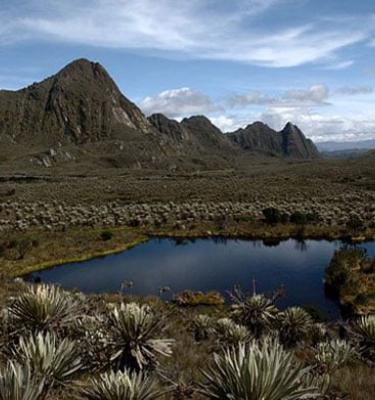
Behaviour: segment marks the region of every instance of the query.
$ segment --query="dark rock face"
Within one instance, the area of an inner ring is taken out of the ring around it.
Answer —
[[[190,132],[190,136],[194,142],[196,146],[209,152],[212,151],[227,151],[228,155],[235,150],[235,148],[225,135],[214,125],[213,125],[209,119],[203,116],[191,116],[193,117],[182,119],[181,126],[189,132]]]
[[[282,131],[278,132],[261,122],[255,122],[247,127],[228,134],[231,141],[239,146],[244,150],[248,152],[259,152],[268,155],[298,159],[313,159],[319,157],[319,153],[315,145],[311,140],[306,138],[300,129],[291,123],[287,124]]]
[[[243,129],[228,134],[228,137],[245,151],[258,152],[268,155],[277,156],[282,154],[282,148],[279,134],[262,122],[256,122]]]
[[[319,158],[319,153],[316,147],[313,142],[309,139],[307,139],[299,128],[289,122],[280,133],[282,136],[282,141],[283,153],[288,157],[294,158],[309,159]]]
[[[98,141],[109,137],[124,136],[128,133],[146,132],[150,129],[150,125],[140,110],[122,95],[113,81],[101,65],[83,59],[75,61],[67,66],[58,73],[38,84],[34,84],[17,92],[0,91],[0,137],[10,137],[12,141],[51,143],[58,141],[63,142],[69,141],[78,144]]]
[[[166,136],[174,142],[179,144],[189,139],[189,134],[185,128],[182,125],[176,121],[168,118],[162,114],[154,114],[147,118],[149,121],[157,131]]]

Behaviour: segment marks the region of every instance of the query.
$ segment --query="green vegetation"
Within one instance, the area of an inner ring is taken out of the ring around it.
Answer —
[[[113,237],[113,232],[109,230],[106,230],[101,232],[100,236],[103,241],[107,241],[112,239]]]
[[[113,371],[101,374],[99,377],[91,379],[88,384],[87,387],[82,389],[79,395],[79,399],[84,400],[153,400],[161,396],[163,392],[158,389],[156,379],[140,372],[132,372],[128,370],[115,372]]]
[[[221,305],[225,302],[223,297],[219,292],[212,291],[205,293],[199,291],[193,292],[195,291],[186,290],[180,293],[179,293],[174,296],[174,302],[180,306],[187,306],[210,305]]]
[[[205,373],[207,382],[202,392],[210,399],[238,399],[297,400],[304,397],[312,397],[318,393],[318,388],[305,382],[309,370],[303,368],[302,364],[294,359],[293,354],[285,351],[278,342],[266,339],[259,343],[253,342],[247,345],[241,344],[236,348],[227,350],[221,355],[216,355],[213,366]]]
[[[374,348],[375,316],[369,316],[346,322],[345,337],[336,324],[317,324],[304,309],[295,307],[282,311],[275,306],[276,296],[268,298],[263,295],[247,296],[237,288],[232,295],[233,303],[228,305],[191,307],[165,303],[156,298],[142,299],[120,295],[86,296],[81,293],[70,293],[54,286],[19,284],[17,292],[4,300],[2,311],[0,351],[0,400],[62,400],[76,398],[83,400],[146,400],[160,398],[164,400],[185,399],[211,399],[296,400],[341,394],[352,393],[345,380],[342,387],[337,374],[359,371],[371,381],[369,367],[375,360]],[[372,400],[371,389],[368,393],[356,388],[354,400]]]
[[[346,311],[350,313],[361,314],[375,311],[375,261],[368,258],[362,249],[349,247],[336,251],[325,274],[325,284],[327,291],[337,298]]]

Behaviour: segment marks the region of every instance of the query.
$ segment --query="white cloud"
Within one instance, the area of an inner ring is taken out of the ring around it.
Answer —
[[[230,117],[223,115],[219,115],[221,116],[214,117],[210,117],[211,122],[216,126],[223,132],[231,132],[236,130],[240,128],[244,125],[243,121],[239,121],[238,119],[231,117]]]
[[[162,113],[171,118],[177,118],[194,114],[205,114],[216,110],[217,108],[208,96],[198,91],[195,91],[187,87],[183,88],[168,90],[162,92],[154,96],[150,96],[143,99],[140,103],[141,109],[147,114]]]
[[[322,84],[317,84],[305,89],[292,89],[280,94],[279,96],[272,96],[259,91],[252,91],[245,95],[238,94],[229,96],[226,100],[227,105],[232,108],[241,108],[254,105],[258,106],[263,105],[282,108],[294,106],[298,107],[307,106],[328,105],[327,101],[329,97],[329,90],[327,86]]]
[[[372,87],[368,86],[359,86],[355,87],[345,86],[344,87],[338,88],[336,91],[337,94],[342,95],[352,96],[359,95],[363,95],[372,94],[374,90],[373,89]]]
[[[329,96],[329,90],[327,86],[321,84],[317,85],[314,85],[307,89],[290,90],[286,92],[285,99],[290,101],[294,101],[303,103],[314,104],[318,104],[320,105],[325,103]]]
[[[348,68],[354,65],[354,60],[346,60],[348,61],[335,62],[330,65],[326,66],[326,69],[333,70],[343,70]]]
[[[244,95],[236,94],[228,97],[226,101],[229,107],[245,107],[251,105],[268,105],[273,103],[277,100],[275,98],[259,91],[252,91]]]
[[[161,112],[172,118],[180,119],[195,114],[204,114],[208,116],[214,125],[218,126],[223,132],[229,132],[245,126],[257,120],[263,121],[276,130],[281,130],[289,121],[299,126],[306,135],[316,141],[367,139],[375,137],[375,112],[361,103],[357,103],[352,100],[345,103],[346,97],[373,93],[372,87],[366,86],[344,86],[331,91],[326,85],[317,84],[305,89],[293,89],[282,92],[279,96],[272,96],[262,92],[254,91],[244,95],[234,95],[216,102],[206,95],[190,88],[183,88],[164,91],[157,95],[145,98],[140,104],[141,108],[148,114],[156,112]],[[335,100],[340,101],[340,108],[335,105]]]
[[[279,130],[289,121],[291,121],[302,129],[307,136],[318,142],[332,140],[339,141],[362,140],[370,139],[375,137],[375,114],[368,113],[364,113],[360,115],[342,115],[341,113],[325,115],[313,110],[304,108],[276,108],[278,109],[270,108],[264,112],[259,116],[260,120],[268,124],[273,128]]]
[[[261,13],[267,13],[271,7],[283,4],[286,0],[234,0],[227,2],[216,0],[93,0],[89,2],[82,0],[29,0],[27,8],[30,12],[22,16],[22,7],[12,6],[12,2],[7,5],[4,12],[0,16],[0,27],[7,21],[12,20],[12,25],[0,30],[0,41],[23,39],[28,38],[33,39],[69,42],[89,45],[140,50],[149,50],[168,57],[181,55],[196,58],[237,61],[271,67],[291,67],[313,62],[321,62],[331,65],[340,49],[367,39],[371,33],[372,25],[365,23],[361,20],[342,23],[339,19],[326,21],[311,16],[312,23],[295,24],[292,28],[285,27],[262,27],[254,23],[255,17]],[[302,0],[289,0],[289,2],[298,2]]]

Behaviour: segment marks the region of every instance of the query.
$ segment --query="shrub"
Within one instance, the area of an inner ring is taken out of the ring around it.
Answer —
[[[113,232],[109,230],[104,230],[106,231],[102,231],[100,235],[101,240],[106,241],[108,241],[112,239],[113,237]]]
[[[290,222],[299,225],[303,225],[307,223],[308,221],[306,214],[299,212],[295,212],[291,214],[290,218]]]
[[[338,296],[343,287],[344,287],[349,279],[350,275],[350,271],[356,268],[361,266],[363,262],[366,258],[366,254],[363,249],[354,248],[346,248],[335,252],[335,253],[325,273],[325,286],[328,291],[336,296]]]
[[[318,214],[314,213],[305,213],[297,211],[293,213],[292,213],[290,217],[290,222],[295,224],[298,225],[303,225],[319,221],[319,217]]]
[[[149,306],[145,305],[140,306],[134,302],[129,304],[122,304],[114,309],[110,316],[110,327],[111,343],[113,347],[113,353],[111,359],[116,362],[119,368],[127,367],[135,369],[141,369],[146,367],[150,367],[157,364],[157,355],[170,356],[172,352],[172,346],[175,340],[167,339],[157,339],[156,336],[164,329],[165,318],[155,314]]]
[[[109,347],[108,334],[105,315],[95,314],[94,316],[84,315],[78,318],[70,328],[69,332],[69,336],[78,342],[83,364],[92,370],[98,370],[106,367],[111,363],[108,354]]]
[[[317,395],[316,387],[303,385],[303,380],[310,370],[302,368],[301,364],[295,360],[293,354],[285,351],[277,342],[268,339],[260,344],[253,342],[249,344],[240,344],[238,348],[233,348],[225,351],[224,355],[215,355],[213,366],[203,373],[208,383],[203,388],[203,393],[210,399],[240,399],[263,400],[295,400],[303,398],[309,395]]]
[[[271,224],[276,224],[281,222],[282,220],[282,215],[278,209],[271,207],[272,208],[267,208],[263,210],[262,211],[266,223]]]
[[[360,217],[354,214],[351,214],[349,218],[346,225],[348,228],[354,231],[357,231],[363,229],[364,225],[364,223]]]
[[[194,292],[190,290],[186,290],[180,293],[179,293],[174,296],[174,301],[180,306],[187,306],[210,305],[221,305],[225,303],[224,297],[218,292],[212,291],[206,293],[199,291]]]
[[[83,400],[153,400],[161,396],[163,393],[158,389],[156,380],[153,378],[140,372],[130,372],[128,369],[123,372],[109,372],[102,374],[98,377],[90,380],[87,386],[81,389],[79,398]]]

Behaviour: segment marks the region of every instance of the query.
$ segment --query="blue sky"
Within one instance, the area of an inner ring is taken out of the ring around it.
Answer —
[[[83,57],[102,63],[114,78],[126,96],[133,100],[147,113],[160,112],[177,119],[194,114],[204,114],[226,132],[260,119],[278,130],[289,120],[300,126],[307,135],[318,141],[331,140],[357,140],[375,138],[375,0],[111,0],[0,0],[0,88],[16,90],[54,73],[71,60]]]

